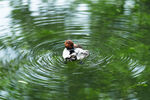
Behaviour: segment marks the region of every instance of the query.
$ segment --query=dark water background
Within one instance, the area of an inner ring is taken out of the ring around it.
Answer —
[[[150,100],[150,0],[0,0],[0,100]],[[64,48],[64,42],[66,39],[70,39],[77,43],[81,44],[86,49],[90,50],[90,56],[84,60],[84,64],[80,64],[77,62],[73,62],[65,64],[61,55]]]

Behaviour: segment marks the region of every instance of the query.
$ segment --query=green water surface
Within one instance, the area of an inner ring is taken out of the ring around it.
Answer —
[[[0,100],[150,100],[150,0],[0,0]],[[84,49],[90,50],[90,56],[82,61],[82,65],[79,61],[71,62],[65,64],[62,56],[62,52],[64,48],[64,40],[70,39],[76,43],[82,45]]]

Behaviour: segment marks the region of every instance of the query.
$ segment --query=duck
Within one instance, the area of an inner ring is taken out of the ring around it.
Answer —
[[[64,51],[63,49],[63,54],[62,55],[65,61],[72,61],[81,60],[89,56],[89,51],[88,50],[84,50],[81,45],[77,44],[74,44],[72,40],[66,40],[64,44],[65,46]]]

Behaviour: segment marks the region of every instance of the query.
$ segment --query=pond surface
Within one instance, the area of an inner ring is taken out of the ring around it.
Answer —
[[[150,0],[0,0],[0,100],[149,100],[150,88],[150,31],[149,27],[150,27]],[[77,61],[64,64],[64,61],[62,57],[62,52],[64,48],[64,40],[71,39],[76,43],[82,45],[84,49],[88,49],[90,52],[90,56],[83,60],[83,64],[81,64]]]

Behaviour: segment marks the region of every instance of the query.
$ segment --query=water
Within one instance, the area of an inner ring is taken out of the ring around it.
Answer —
[[[150,2],[147,0],[142,1],[130,0],[82,0],[40,0],[0,0],[0,78],[0,100],[149,100],[150,88],[149,72],[150,72],[150,50],[149,31],[150,21],[149,6]],[[71,39],[76,43],[82,45],[84,49],[88,49],[90,52],[90,56],[83,60],[83,65],[78,62],[72,62],[65,64],[62,57],[62,52],[64,48],[64,41],[67,39]]]

